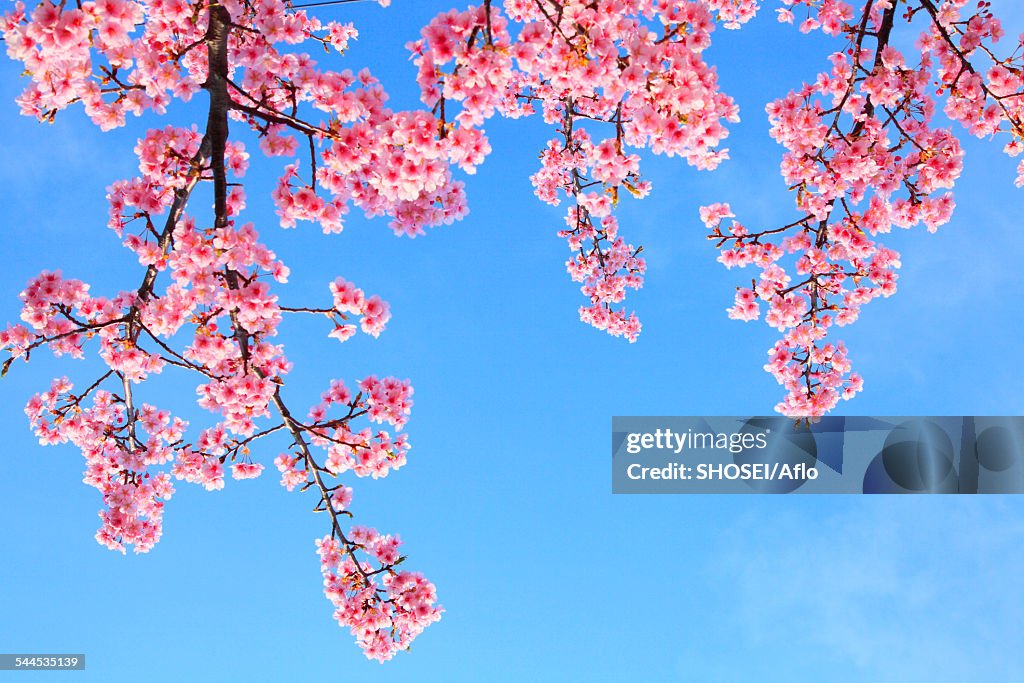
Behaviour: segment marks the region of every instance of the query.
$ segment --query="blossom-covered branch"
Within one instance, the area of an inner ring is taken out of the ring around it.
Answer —
[[[640,176],[638,155],[629,148],[682,157],[696,168],[714,169],[728,154],[718,147],[727,134],[722,122],[739,120],[734,101],[719,91],[716,73],[700,56],[709,43],[716,17],[732,28],[752,17],[758,5],[752,0],[667,2],[642,0],[506,0],[502,9],[490,1],[464,11],[441,14],[424,29],[422,39],[409,45],[418,66],[423,101],[442,117],[446,138],[475,140],[479,127],[496,112],[515,119],[540,110],[545,121],[558,130],[541,154],[541,168],[531,179],[539,199],[557,206],[565,195],[571,201],[560,236],[566,240],[573,254],[566,268],[589,302],[578,310],[582,320],[613,335],[636,341],[642,327],[636,315],[618,307],[628,290],[641,287],[646,266],[640,249],[621,237],[613,209],[623,195],[645,198],[652,186]]]
[[[915,0],[898,4],[893,0],[867,0],[858,11],[842,0],[783,0],[779,21],[794,22],[802,11],[801,32],[820,30],[845,42],[844,48],[828,57],[832,67],[813,82],[768,105],[772,136],[787,149],[780,170],[794,196],[799,218],[780,228],[754,230],[735,220],[728,203],[702,207],[701,215],[721,253],[718,259],[728,267],[753,265],[761,269],[760,277],[738,291],[729,317],[747,321],[759,318],[762,303],[767,305],[766,322],[782,333],[765,367],[788,392],[776,409],[787,416],[820,416],[862,389],[863,381],[852,369],[843,342],[830,340],[831,328],[855,322],[864,303],[895,293],[900,255],[875,239],[895,226],[909,228],[922,224],[931,232],[950,220],[955,205],[951,191],[962,170],[963,150],[951,127],[943,127],[934,120],[940,97],[945,97],[945,114],[978,137],[1009,136],[1004,150],[1015,157],[1022,149],[1023,86],[1021,40],[1015,42],[1010,53],[1000,58],[996,46],[1004,32],[985,1],[964,15],[967,0]],[[925,26],[909,56],[895,46],[895,38],[921,21]],[[1016,182],[1024,183],[1024,163]]]
[[[2,21],[9,55],[24,62],[31,83],[19,100],[23,112],[47,121],[76,103],[104,130],[123,125],[127,114],[163,113],[174,99],[188,100],[202,88],[210,98],[204,130],[171,127],[149,130],[135,148],[141,175],[109,187],[110,226],[145,269],[140,284],[109,297],[94,295],[88,284],[48,271],[33,279],[22,294],[22,323],[0,332],[0,346],[10,353],[3,370],[45,345],[57,354],[82,358],[93,343],[108,369],[80,392],[64,377],[30,400],[26,412],[42,444],[74,443],[86,459],[85,482],[101,491],[104,503],[97,541],[115,550],[149,551],[161,536],[164,504],[175,493],[171,478],[222,489],[227,466],[236,480],[259,476],[265,468],[251,454],[268,437],[289,433],[290,449],[275,460],[285,487],[317,490],[320,499],[313,509],[330,513],[330,533],[317,541],[326,591],[339,622],[350,629],[367,656],[385,661],[441,616],[433,585],[419,574],[400,569],[399,539],[365,527],[346,527],[353,489],[333,480],[342,475],[381,477],[405,464],[409,443],[402,430],[412,405],[410,383],[393,378],[365,377],[354,394],[336,379],[304,422],[297,419],[284,398],[285,377],[293,366],[273,339],[287,314],[311,313],[331,321],[330,336],[345,342],[359,330],[377,337],[390,319],[389,305],[340,278],[330,284],[330,304],[281,306],[273,286],[286,282],[290,271],[260,240],[253,224],[239,221],[246,202],[241,181],[250,161],[243,143],[230,136],[231,119],[255,132],[268,156],[295,153],[297,134],[306,138],[313,174],[299,181],[297,162],[284,169],[275,197],[283,225],[306,219],[338,232],[349,203],[372,215],[389,215],[396,231],[413,234],[465,214],[463,189],[448,170],[452,151],[429,114],[387,110],[383,90],[370,75],[320,70],[308,54],[280,49],[311,40],[342,51],[357,34],[350,25],[321,22],[279,0],[165,1],[98,0],[70,6],[42,2],[29,14],[20,2]],[[189,440],[185,421],[143,400],[145,380],[169,367],[196,375],[198,403],[218,420]],[[192,193],[201,182],[213,183],[214,208],[209,218],[186,212]],[[386,422],[395,433],[372,427]]]

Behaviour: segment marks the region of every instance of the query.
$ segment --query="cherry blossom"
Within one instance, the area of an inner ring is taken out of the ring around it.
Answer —
[[[152,550],[161,537],[164,508],[179,481],[214,490],[263,475],[270,451],[283,489],[312,492],[331,529],[317,541],[326,598],[367,657],[385,662],[442,615],[433,583],[404,567],[400,538],[352,523],[353,478],[381,478],[407,464],[413,390],[409,380],[383,376],[328,380],[319,401],[300,411],[286,389],[293,364],[277,333],[297,316],[312,316],[338,342],[383,334],[392,315],[388,302],[341,277],[324,284],[318,302],[288,302],[289,269],[261,237],[270,228],[248,211],[244,180],[255,155],[280,171],[272,193],[277,225],[288,230],[311,222],[327,233],[341,233],[353,207],[369,217],[385,217],[395,235],[415,237],[468,215],[466,188],[459,174],[473,174],[492,150],[483,126],[496,116],[516,118],[537,114],[552,131],[531,181],[538,200],[565,209],[556,231],[570,249],[565,269],[583,294],[581,321],[635,342],[642,326],[623,300],[642,285],[647,266],[641,248],[622,235],[615,208],[627,195],[641,200],[654,190],[641,173],[641,152],[677,157],[699,170],[712,170],[728,158],[726,125],[739,123],[738,109],[704,56],[717,25],[736,30],[760,9],[757,0],[503,0],[440,13],[409,46],[424,110],[393,111],[383,86],[368,69],[329,69],[359,36],[354,25],[320,18],[287,0],[44,0],[14,3],[0,21],[7,53],[23,65],[27,86],[16,102],[24,114],[46,122],[77,106],[103,131],[125,126],[130,117],[159,117],[195,97],[207,99],[205,123],[150,128],[137,142],[138,175],[109,184],[107,228],[139,264],[140,278],[119,291],[102,292],[55,269],[38,274],[21,291],[21,320],[0,331],[4,373],[45,346],[58,356],[99,357],[104,370],[84,381],[60,377],[28,401],[25,412],[41,445],[73,444],[85,460],[84,481],[102,496],[97,542],[119,552]],[[855,323],[865,303],[895,293],[901,256],[881,242],[893,227],[935,230],[950,220],[964,155],[956,130],[1000,139],[1012,158],[1024,151],[1024,37],[1009,40],[986,0],[865,0],[859,9],[843,0],[780,0],[775,17],[805,33],[820,31],[838,42],[819,76],[767,105],[772,137],[785,148],[780,171],[793,194],[798,216],[781,228],[756,228],[740,221],[724,201],[700,208],[700,216],[726,268],[754,266],[758,273],[736,290],[727,315],[742,321],[762,320],[780,333],[764,367],[787,391],[776,410],[798,418],[822,415],[864,388],[833,328]],[[195,402],[214,418],[194,430],[171,409],[144,401],[155,376],[181,372],[195,379]],[[213,211],[188,209],[201,183],[212,185]],[[1015,181],[1024,187],[1024,160]]]
[[[419,574],[399,569],[398,538],[347,525],[354,493],[339,477],[382,477],[404,465],[411,445],[403,430],[413,406],[409,381],[365,376],[351,391],[338,379],[305,419],[290,410],[283,390],[293,364],[275,338],[288,316],[309,315],[327,319],[327,335],[343,341],[359,332],[379,337],[392,315],[388,303],[340,278],[324,287],[321,304],[289,305],[280,290],[291,271],[261,239],[255,223],[243,219],[247,200],[242,183],[257,146],[267,157],[288,157],[273,195],[282,227],[313,221],[327,232],[339,232],[351,205],[371,216],[388,216],[394,232],[413,236],[466,215],[465,194],[451,167],[472,173],[488,150],[479,132],[450,139],[432,113],[389,110],[385,91],[368,71],[331,71],[320,67],[302,45],[342,52],[359,35],[352,25],[320,20],[282,1],[101,0],[56,4],[43,0],[30,11],[20,1],[0,22],[9,56],[23,63],[30,83],[18,101],[23,113],[47,121],[76,104],[103,130],[125,125],[129,115],[160,114],[206,90],[209,100],[206,128],[165,126],[147,131],[135,146],[139,175],[110,184],[108,227],[140,263],[140,281],[121,292],[99,295],[86,283],[51,270],[32,279],[21,294],[21,322],[0,332],[0,347],[9,353],[2,372],[42,347],[79,359],[94,351],[107,368],[100,376],[77,386],[64,377],[30,399],[25,412],[42,445],[73,443],[85,459],[84,482],[100,491],[103,503],[96,540],[114,550],[148,552],[161,537],[164,506],[175,493],[174,479],[219,491],[231,479],[252,479],[263,474],[262,443],[274,435],[286,436],[286,451],[273,460],[287,489],[315,490],[332,529],[319,544],[345,556],[324,564],[338,590],[327,595],[367,656],[382,662],[404,648],[441,614],[433,585]],[[214,416],[213,424],[194,432],[169,410],[142,401],[152,376],[166,372],[187,372],[196,379],[196,403]],[[194,189],[206,181],[213,185],[213,215],[187,212]],[[241,139],[246,131],[257,143],[249,146]]]
[[[775,410],[794,417],[819,417],[863,389],[863,379],[853,371],[844,343],[831,340],[832,328],[854,323],[867,302],[894,294],[902,257],[879,240],[895,226],[904,229],[922,225],[931,233],[950,220],[955,204],[951,191],[963,168],[963,149],[953,129],[937,120],[938,111],[977,137],[1006,137],[1005,152],[1014,157],[1024,148],[1023,36],[1002,50],[1002,26],[984,0],[967,11],[968,0],[914,0],[898,4],[892,0],[871,0],[858,10],[842,0],[782,0],[779,21],[798,24],[803,32],[819,30],[839,40],[844,47],[829,56],[829,67],[812,82],[767,105],[772,137],[786,148],[780,172],[794,194],[798,218],[780,228],[754,229],[735,220],[728,204],[715,204],[701,208],[701,217],[720,250],[719,260],[728,268],[756,266],[761,276],[738,290],[728,316],[745,321],[756,320],[765,306],[764,320],[782,334],[764,367],[787,391]],[[897,31],[920,32],[913,51],[906,54],[896,47]]]
[[[621,236],[613,210],[624,194],[643,199],[651,190],[651,182],[641,179],[638,155],[629,149],[648,149],[655,153],[681,157],[699,169],[714,169],[728,154],[718,147],[728,133],[722,123],[739,121],[737,106],[719,90],[715,70],[701,59],[717,19],[732,29],[751,18],[758,7],[752,0],[670,2],[646,0],[507,0],[502,7],[489,1],[461,12],[453,10],[436,17],[409,46],[418,69],[423,101],[442,119],[446,138],[472,160],[487,149],[478,132],[485,121],[496,114],[516,118],[540,112],[545,122],[555,127],[556,135],[541,153],[541,167],[531,179],[538,199],[557,207],[565,197],[570,202],[560,234],[573,254],[565,266],[588,302],[578,310],[582,320],[613,335],[636,341],[642,327],[636,315],[619,306],[629,290],[641,287],[646,266],[638,248]]]

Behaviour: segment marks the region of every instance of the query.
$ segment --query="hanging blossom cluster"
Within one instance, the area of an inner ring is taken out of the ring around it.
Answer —
[[[497,113],[514,119],[538,111],[558,131],[540,155],[541,169],[531,178],[538,198],[554,206],[569,198],[564,228],[559,231],[573,253],[566,268],[589,302],[578,311],[582,320],[611,334],[635,341],[642,327],[636,315],[618,307],[628,290],[640,288],[646,266],[640,250],[622,237],[613,210],[624,193],[643,199],[651,190],[650,182],[641,178],[636,148],[682,158],[699,169],[714,169],[728,154],[718,147],[728,133],[722,123],[739,121],[734,101],[719,91],[715,70],[703,61],[702,52],[708,47],[716,19],[733,29],[753,16],[758,6],[753,0],[671,1],[665,0],[506,0],[441,14],[422,30],[422,38],[410,44],[424,101],[442,119],[445,139],[475,139],[484,122]]]
[[[383,661],[389,658],[395,646],[406,647],[422,630],[441,616],[435,606],[436,594],[434,586],[419,573],[401,571],[385,573],[381,579],[374,578],[381,573],[370,564],[353,559],[334,537],[327,536],[316,541],[326,594],[336,609],[334,616],[342,626],[347,626],[369,657]],[[352,540],[367,549],[367,553],[382,566],[394,566],[405,559],[397,553],[401,543],[400,538],[380,534],[373,528],[357,527],[352,529]],[[381,592],[395,597],[385,601],[378,598]]]
[[[266,156],[304,156],[309,174],[301,177],[298,159],[287,163],[274,196],[283,226],[311,220],[330,233],[341,230],[343,214],[353,205],[371,216],[388,216],[396,233],[413,235],[466,214],[463,185],[452,178],[452,165],[471,171],[487,151],[482,135],[446,136],[433,114],[388,110],[386,93],[368,72],[322,70],[300,45],[343,51],[357,33],[351,25],[321,21],[280,1],[99,0],[71,4],[40,2],[30,11],[18,2],[0,23],[9,56],[24,63],[30,83],[19,101],[23,113],[51,122],[59,111],[77,104],[104,131],[125,124],[127,114],[163,113],[175,99],[187,100],[204,89],[210,101],[204,129],[169,126],[148,131],[136,146],[140,174],[109,186],[109,226],[140,264],[140,280],[110,297],[94,293],[88,284],[51,271],[40,274],[22,291],[22,321],[0,332],[0,348],[8,352],[1,371],[43,348],[79,359],[94,350],[106,367],[100,376],[79,384],[62,377],[29,401],[25,411],[42,445],[72,443],[81,450],[86,466],[84,481],[103,495],[97,541],[113,550],[147,552],[161,538],[164,504],[174,496],[174,479],[214,490],[225,487],[226,471],[240,481],[260,476],[265,468],[253,449],[273,435],[286,436],[284,451],[274,461],[286,489],[313,490],[319,498],[314,509],[330,519],[330,533],[317,542],[325,573],[325,593],[367,656],[384,662],[442,615],[433,585],[420,574],[400,570],[399,539],[347,524],[354,492],[339,477],[382,477],[405,464],[410,445],[403,430],[413,403],[409,381],[368,376],[349,389],[338,379],[303,418],[288,407],[284,383],[293,365],[274,338],[286,319],[310,315],[329,321],[328,335],[344,342],[360,332],[378,337],[392,316],[387,303],[341,278],[325,287],[322,305],[291,306],[281,299],[290,271],[261,240],[254,224],[240,220],[247,201],[242,183],[251,156],[242,141],[229,136],[229,123],[249,132]],[[185,420],[144,400],[148,378],[163,372],[185,372],[196,378],[196,402],[213,416],[212,425],[190,434]],[[186,211],[195,188],[202,183],[213,185],[213,215]]]
[[[1012,41],[1008,56],[1001,56],[1003,31],[988,2],[917,0],[868,0],[860,11],[842,0],[782,0],[779,21],[799,24],[802,32],[819,30],[846,43],[843,49],[829,56],[830,67],[810,83],[767,105],[772,137],[786,148],[780,170],[794,196],[799,218],[780,228],[755,230],[734,219],[728,203],[701,207],[701,217],[721,252],[718,259],[728,268],[752,265],[761,271],[748,287],[738,288],[729,317],[745,321],[756,320],[765,307],[765,321],[783,335],[770,351],[766,368],[788,392],[775,410],[798,418],[820,416],[863,389],[863,379],[852,371],[845,344],[828,338],[833,327],[854,323],[864,303],[895,293],[900,255],[877,240],[895,226],[906,229],[923,224],[931,233],[950,220],[955,205],[951,190],[961,172],[963,151],[954,131],[935,122],[937,109],[978,137],[1006,137],[1005,152],[1014,157],[1024,150],[1024,35]],[[901,30],[909,30],[924,23],[913,52],[906,55],[892,43]],[[1018,169],[1017,186],[1024,184],[1024,161]]]

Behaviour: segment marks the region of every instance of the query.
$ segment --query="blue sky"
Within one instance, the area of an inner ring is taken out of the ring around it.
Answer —
[[[768,414],[782,392],[761,368],[775,333],[764,324],[728,321],[733,288],[749,276],[717,264],[695,212],[700,204],[727,199],[748,225],[782,225],[792,214],[762,107],[822,68],[830,43],[780,25],[766,12],[740,32],[718,31],[709,55],[744,118],[727,141],[733,158],[714,174],[700,173],[675,160],[645,157],[643,171],[655,183],[651,199],[621,205],[622,233],[644,246],[650,265],[645,288],[630,297],[645,325],[639,342],[631,346],[577,322],[580,294],[563,270],[568,250],[555,234],[562,213],[535,200],[528,178],[549,132],[540,121],[494,121],[489,130],[494,153],[468,185],[472,214],[464,221],[415,240],[394,238],[384,223],[351,216],[343,236],[324,236],[310,226],[279,230],[268,199],[278,162],[254,156],[246,215],[294,272],[281,298],[289,303],[327,301],[327,283],[339,274],[391,302],[394,317],[379,341],[363,336],[339,346],[316,321],[297,321],[281,336],[296,363],[287,391],[294,404],[313,404],[333,376],[350,380],[374,373],[410,377],[416,389],[409,465],[384,481],[358,481],[354,504],[359,521],[404,537],[411,564],[436,582],[447,615],[387,666],[368,661],[330,618],[312,541],[326,530],[310,496],[286,493],[272,474],[210,494],[182,482],[165,515],[165,537],[149,555],[122,557],[94,543],[99,495],[81,483],[82,458],[73,447],[41,448],[20,409],[54,375],[87,379],[95,365],[38,356],[30,366],[16,365],[0,386],[0,417],[7,440],[4,476],[0,478],[0,651],[87,652],[89,669],[76,680],[162,680],[567,681],[1022,680],[1024,518],[1019,499],[704,496],[612,497],[607,445],[612,415]],[[1017,298],[1024,244],[1019,228],[1021,193],[1012,186],[1014,164],[991,143],[969,140],[955,219],[933,236],[920,230],[891,236],[905,263],[897,296],[872,303],[844,334],[866,390],[842,409],[850,414],[1022,414],[1021,325]],[[16,320],[18,291],[39,270],[57,267],[107,293],[139,282],[139,268],[106,227],[105,186],[135,172],[134,142],[152,119],[103,135],[73,111],[46,127],[18,116],[12,99],[22,86],[17,65],[2,59],[0,77],[4,201],[0,320]],[[369,3],[324,10],[324,16],[352,17],[363,34],[343,66],[371,65],[399,106],[414,106],[417,94],[403,47],[445,2],[396,0],[388,11]],[[209,422],[194,405],[193,382],[168,371],[147,389],[147,399],[191,419],[194,430]],[[196,120],[202,98],[173,112],[174,121]],[[269,444],[256,457],[269,465],[283,444]],[[1019,7],[1006,33],[1024,30]]]

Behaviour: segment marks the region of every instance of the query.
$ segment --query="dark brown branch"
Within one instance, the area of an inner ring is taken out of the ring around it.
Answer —
[[[207,132],[211,147],[211,162],[214,184],[215,210],[215,227],[220,228],[227,225],[227,187],[225,161],[226,147],[228,136],[228,112],[232,104],[227,90],[229,67],[227,43],[231,20],[227,9],[219,5],[212,5],[209,12],[209,25],[206,37],[209,67],[207,79],[203,86],[209,93],[210,99]]]

